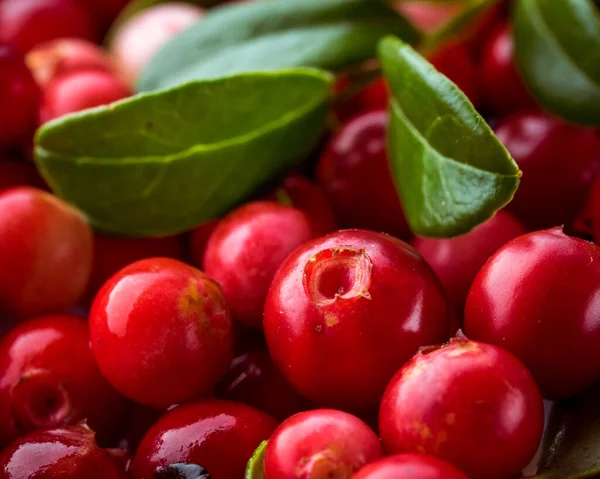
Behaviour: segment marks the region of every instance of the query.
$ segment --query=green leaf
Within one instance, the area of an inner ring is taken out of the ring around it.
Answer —
[[[356,64],[376,56],[376,48],[378,40],[388,34],[396,34],[411,42],[417,41],[419,36],[415,29],[393,9],[380,0],[264,0],[259,1],[219,7],[212,10],[197,24],[176,37],[163,48],[143,71],[138,81],[138,90],[145,91],[172,86],[189,80],[213,78],[232,73],[303,66],[308,66],[334,70]]]
[[[411,228],[419,236],[448,237],[463,234],[489,218],[511,200],[518,186],[520,172],[513,159],[466,97],[456,86],[409,46],[397,38],[389,37],[380,42],[379,53],[383,69],[392,92],[388,145],[392,172]]]
[[[86,213],[93,225],[102,231],[132,236],[158,236],[185,231],[204,221],[222,214],[251,195],[274,176],[282,175],[306,156],[317,142],[324,128],[327,111],[327,103],[333,80],[331,74],[311,69],[297,69],[284,71],[244,74],[215,80],[193,82],[165,91],[141,95],[110,105],[67,116],[44,125],[36,135],[36,162],[43,175],[57,194]]]
[[[550,415],[548,427],[544,436],[542,456],[540,462],[540,472],[533,479],[579,479],[593,477],[600,474],[600,415],[597,408],[600,403],[600,383],[587,392],[577,397],[555,404]]]
[[[589,0],[521,0],[516,3],[514,25],[516,58],[518,67],[528,87],[540,104],[551,112],[573,122],[591,125],[600,125],[600,14],[597,7]]]
[[[264,440],[258,447],[253,454],[248,463],[245,474],[245,479],[264,479],[264,472],[263,468],[265,451],[268,441]]]

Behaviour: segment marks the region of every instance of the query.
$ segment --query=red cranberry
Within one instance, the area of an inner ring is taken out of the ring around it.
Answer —
[[[217,388],[217,396],[223,399],[246,403],[271,415],[281,421],[298,412],[306,410],[311,408],[311,404],[294,390],[284,378],[273,362],[267,350],[259,349],[254,349],[238,356],[232,361],[230,369]]]
[[[188,463],[204,466],[213,479],[239,479],[243,477],[246,464],[259,444],[270,436],[277,424],[275,420],[266,414],[247,405],[226,401],[211,400],[191,403],[176,408],[164,414],[145,436],[135,456],[132,468],[133,479],[151,479],[157,468],[175,463]]]
[[[403,238],[409,237],[410,233],[390,171],[386,153],[386,135],[387,115],[386,111],[373,111],[356,117],[343,125],[341,129],[330,141],[318,165],[318,178],[327,191],[338,217],[345,227],[355,227],[381,231]]]
[[[600,295],[600,248],[591,243],[564,235],[559,227],[529,234],[511,241],[494,254],[477,276],[469,293],[465,311],[465,329],[469,337],[501,346],[519,357],[531,371],[546,398],[563,398],[575,395],[600,378]]]
[[[462,312],[470,286],[480,269],[494,252],[510,240],[527,232],[522,223],[506,211],[498,211],[496,215],[467,234],[450,239],[418,238],[412,243],[433,269],[439,278],[450,301],[456,308],[456,310]]]
[[[457,469],[453,466],[434,457],[418,454],[404,453],[383,458],[369,464],[360,470],[352,479],[463,479],[469,479],[465,474]]]
[[[160,5],[155,5],[145,9],[119,26],[114,34],[111,47],[112,56],[115,60],[118,71],[125,82],[130,85],[134,84],[140,72],[157,52],[172,38],[185,29],[196,23],[203,14],[203,10],[199,7],[181,2],[173,2]]]
[[[265,297],[277,269],[283,261],[293,250],[313,237],[313,229],[310,219],[300,210],[272,202],[261,201],[249,203],[233,211],[221,221],[209,239],[203,262],[206,274],[220,283],[232,311],[233,317],[250,326],[261,329]]]
[[[201,224],[192,230],[189,239],[189,251],[192,263],[201,267],[208,243],[211,236],[220,221],[214,218],[213,220],[209,220]]]
[[[579,233],[592,236],[596,244],[600,244],[600,175],[596,177],[593,183],[583,209],[577,217],[574,223],[574,229]]]
[[[313,226],[314,236],[320,236],[330,233],[338,229],[334,211],[324,190],[321,186],[316,184],[301,176],[296,174],[286,177],[273,195],[277,201],[277,195],[281,196],[293,206],[307,214],[311,221]]]
[[[353,95],[335,105],[335,112],[340,120],[345,121],[358,114],[374,110],[383,110],[387,108],[390,97],[389,89],[385,80],[383,77],[379,77]],[[343,95],[353,87],[350,77],[340,77],[336,84],[336,91]]]
[[[72,0],[1,0],[0,5],[0,43],[7,43],[15,47],[24,54],[38,44],[59,38],[73,37],[86,39],[92,41],[96,39],[97,34],[95,25],[86,10]]]
[[[480,96],[478,78],[478,74],[475,63],[464,43],[447,43],[438,49],[429,56],[429,61],[435,68],[446,76],[458,86],[474,105],[478,105]]]
[[[41,188],[45,187],[44,182],[38,173],[34,165],[30,163],[21,162],[6,158],[0,155],[0,192],[12,188],[19,186],[29,186]]]
[[[365,409],[377,405],[386,385],[397,369],[415,353],[420,346],[442,342],[447,338],[448,326],[446,302],[439,283],[432,270],[412,247],[394,237],[363,230],[345,230],[317,239],[295,250],[284,262],[274,278],[265,306],[264,328],[269,349],[276,364],[296,389],[307,398],[320,405],[354,410]]]
[[[496,134],[513,156],[523,172],[521,184],[508,208],[533,229],[546,228],[563,224],[570,225],[583,205],[587,194],[596,175],[600,170],[600,139],[593,130],[565,123],[542,114],[517,114],[505,119],[496,127]]]
[[[448,345],[419,353],[398,372],[386,389],[380,408],[380,433],[388,453],[419,452],[440,458],[465,471],[471,479],[506,479],[519,473],[534,456],[542,435],[544,420],[543,402],[533,379],[525,366],[509,353],[495,346],[464,340],[455,339]]]
[[[383,456],[383,450],[380,440],[370,427],[357,417],[341,411],[324,409],[320,409],[297,414],[284,422],[275,430],[266,447],[264,464],[265,476],[271,479],[287,479],[301,477],[320,479],[334,478],[339,479],[350,479],[362,466]]]
[[[125,473],[120,465],[109,453],[103,450],[96,445],[93,432],[85,425],[67,426],[59,429],[33,432],[13,442],[0,456],[0,479],[22,479],[26,478],[53,479],[125,479]]]
[[[0,147],[7,147],[14,146],[28,137],[35,129],[37,111],[40,99],[40,90],[24,62],[23,58],[11,49],[0,44],[0,106]]]
[[[112,62],[100,47],[86,40],[71,38],[62,38],[38,45],[26,54],[26,63],[31,70],[38,84],[44,88],[56,77],[76,71],[89,70],[98,70],[108,72],[113,70]]]
[[[86,109],[111,103],[130,96],[131,92],[115,75],[109,72],[96,70],[87,70],[85,71],[77,71],[60,76],[51,81],[45,90],[39,114],[40,123],[44,123],[55,118],[71,113]]]
[[[81,214],[51,194],[30,187],[20,187],[7,190],[0,194],[0,261],[3,273],[0,277],[0,308],[22,317],[27,317],[66,310],[74,305],[84,291],[91,271],[93,233]]]
[[[183,246],[181,236],[172,236],[160,238],[130,238],[110,236],[96,233],[94,239],[94,255],[92,272],[87,291],[87,301],[91,302],[104,283],[121,269],[138,260],[156,257],[165,257],[179,259],[183,258]]]
[[[152,258],[133,263],[114,275],[102,288],[94,301],[90,315],[92,350],[102,373],[115,388],[131,399],[141,404],[162,408],[211,392],[215,385],[226,371],[232,356],[232,330],[229,313],[221,288],[200,271],[177,260],[165,258]]]
[[[536,108],[535,102],[525,86],[514,64],[514,48],[511,27],[507,22],[497,27],[482,49],[480,67],[481,91],[484,97],[484,102],[494,115],[505,115],[513,112]]]
[[[109,433],[122,418],[127,403],[102,377],[95,363],[89,345],[89,336],[87,322],[74,316],[58,315],[43,317],[28,321],[13,329],[0,343],[0,443],[7,443],[26,432],[37,429],[53,428],[68,424],[74,424],[85,418],[96,432]]]

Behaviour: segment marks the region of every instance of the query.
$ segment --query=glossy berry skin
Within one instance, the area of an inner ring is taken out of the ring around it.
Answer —
[[[528,232],[521,222],[508,212],[501,210],[485,223],[479,225],[470,232],[454,238],[444,239],[419,237],[413,241],[413,245],[433,269],[440,280],[451,304],[462,314],[467,295],[474,279],[481,268],[493,253],[510,240]]]
[[[3,0],[0,4],[0,43],[7,43],[17,49],[24,54],[39,44],[59,38],[80,38],[93,41],[97,38],[96,26],[88,12],[73,0]]]
[[[594,130],[567,124],[540,113],[538,114],[516,114],[505,119],[496,126],[496,134],[512,155],[523,172],[519,188],[508,208],[533,229],[538,229],[564,225],[570,226],[583,205],[587,194],[595,177],[600,170],[600,138]]]
[[[204,256],[203,264],[206,274],[221,284],[225,296],[235,318],[247,325],[260,329],[262,325],[263,310],[265,298],[274,275],[280,265],[291,252],[314,236],[313,227],[309,218],[300,210],[273,202],[261,201],[246,204],[235,210],[221,221],[209,239]]]
[[[43,317],[25,322],[8,333],[0,342],[0,444],[5,444],[31,430],[53,428],[68,424],[75,424],[84,419],[96,431],[106,436],[122,420],[127,403],[107,382],[101,375],[96,365],[90,349],[87,322],[81,318],[65,315]]]
[[[395,375],[383,395],[379,413],[380,434],[388,453],[419,452],[445,460],[462,470],[472,479],[504,479],[515,476],[525,467],[534,456],[542,435],[544,421],[543,402],[534,380],[524,365],[510,353],[495,346],[455,338],[450,344],[427,351],[420,352]]]
[[[23,58],[14,50],[0,43],[0,103],[2,107],[0,111],[0,148],[14,146],[32,134],[36,126],[37,112],[40,100],[41,92],[32,75],[25,64]]]
[[[449,336],[446,301],[440,285],[432,270],[411,246],[391,236],[364,230],[344,230],[312,241],[295,250],[282,265],[274,279],[265,306],[264,328],[270,353],[280,370],[300,393],[320,406],[351,410],[363,410],[377,405],[387,384],[397,369],[415,353],[419,347],[444,341]]]
[[[276,367],[266,349],[254,349],[237,356],[232,362],[229,370],[217,388],[216,394],[220,398],[245,403],[269,414],[278,420],[283,421],[294,414],[312,408],[311,403],[297,393],[285,379]]]
[[[0,192],[0,262],[3,272],[0,276],[0,311],[5,311],[20,317],[30,317],[42,314],[64,311],[73,306],[84,292],[91,270],[93,235],[92,231],[81,214],[53,195],[31,187],[19,187]]]
[[[44,189],[45,185],[33,164],[11,159],[0,155],[0,192],[12,188],[20,186],[30,186]]]
[[[319,181],[326,190],[342,226],[368,229],[385,232],[401,238],[410,237],[410,231],[406,222],[398,194],[393,183],[386,153],[386,139],[387,111],[381,110],[361,114],[343,124],[340,130],[331,138],[317,167],[317,174]]]
[[[98,70],[108,72],[114,71],[112,62],[100,47],[86,40],[74,38],[61,38],[38,45],[27,53],[25,60],[27,65],[33,74],[37,83],[44,88],[57,77],[72,72],[86,70]]]
[[[428,57],[430,63],[440,72],[446,76],[460,88],[463,92],[476,107],[479,103],[480,96],[478,72],[474,61],[464,43],[452,42],[444,45],[439,48]]]
[[[370,463],[353,476],[352,479],[462,479],[469,479],[464,473],[451,465],[434,457],[417,454],[405,453],[386,457]]]
[[[594,244],[565,235],[559,227],[528,234],[511,241],[494,254],[477,276],[469,293],[465,310],[465,329],[468,337],[500,346],[515,354],[530,369],[545,398],[565,398],[577,394],[600,378],[600,305],[597,300],[600,290],[600,248]]]
[[[243,477],[246,465],[254,451],[263,440],[268,439],[277,425],[276,421],[270,416],[247,405],[226,401],[207,400],[190,403],[166,412],[146,434],[135,456],[132,468],[133,479],[154,479],[153,475],[157,468],[174,463],[187,463],[201,465],[208,471],[213,479],[239,479]]]
[[[275,430],[266,447],[264,464],[265,476],[269,479],[348,479],[364,465],[383,456],[383,450],[380,440],[370,427],[356,416],[340,411],[329,409],[318,409],[297,414],[285,421]]]
[[[220,287],[200,271],[177,260],[166,258],[152,258],[133,263],[114,275],[101,289],[95,299],[90,314],[90,327],[92,350],[101,372],[113,386],[123,394],[138,403],[159,408],[164,408],[210,392],[227,369],[232,356],[233,341],[230,314]]]
[[[511,27],[507,22],[498,26],[490,36],[482,48],[480,70],[481,91],[484,97],[483,101],[492,114],[502,116],[515,112],[536,109],[536,103],[526,88],[516,68],[514,60],[514,47]]]
[[[74,71],[57,77],[49,83],[44,93],[42,102],[40,106],[39,120],[42,124],[48,121],[62,116],[71,113],[94,107],[108,104],[122,99],[131,95],[131,90],[112,73],[99,70]]]
[[[120,270],[130,264],[143,259],[158,257],[165,257],[177,259],[182,259],[184,255],[182,238],[178,236],[171,236],[159,238],[140,238],[118,237],[95,233],[94,238],[94,246],[93,267],[85,298],[91,303],[97,293],[106,281]]]
[[[42,479],[125,479],[126,475],[120,464],[104,450],[96,445],[93,431],[84,425],[78,425],[43,431],[36,431],[22,437],[14,442],[0,454],[0,479],[23,479],[27,478]]]

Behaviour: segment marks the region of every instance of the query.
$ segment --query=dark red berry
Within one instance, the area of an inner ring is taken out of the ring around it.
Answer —
[[[91,427],[105,437],[120,426],[127,403],[102,377],[96,365],[89,346],[89,335],[87,323],[83,318],[65,315],[43,317],[28,321],[15,328],[0,341],[0,444],[5,444],[31,430],[53,428],[68,424],[75,424],[86,418]]]
[[[357,87],[352,84],[352,78],[343,76],[337,79],[335,90],[341,98],[334,107],[334,111],[340,120],[345,121],[359,114],[374,110],[382,110],[387,108],[389,103],[390,95],[389,89],[385,80],[383,77],[379,77],[369,83],[363,88],[353,94],[353,90]]]
[[[210,392],[228,368],[232,356],[233,342],[230,315],[221,288],[200,271],[177,260],[165,258],[152,258],[133,263],[116,274],[102,287],[93,304],[90,315],[90,328],[93,352],[102,373],[117,390],[138,403],[159,408],[164,408]]]
[[[495,346],[464,340],[455,339],[448,345],[419,353],[396,374],[386,390],[381,403],[379,428],[387,453],[419,452],[445,460],[464,471],[472,479],[506,479],[519,473],[533,458],[541,438],[544,421],[543,402],[532,376],[523,364],[511,354]]]
[[[537,108],[536,104],[531,95],[526,88],[516,68],[514,61],[514,48],[511,28],[508,22],[498,26],[489,38],[483,48],[481,54],[480,74],[482,95],[485,104],[494,115],[504,115],[515,112]]]
[[[104,24],[109,24],[113,22],[121,11],[126,7],[131,0],[74,0],[84,8],[92,13],[97,20],[101,20]]]
[[[410,233],[391,174],[386,153],[386,136],[387,112],[382,110],[369,112],[358,116],[344,124],[329,142],[318,166],[318,179],[326,190],[338,217],[344,227],[356,227],[385,232],[401,238],[409,237]]]
[[[132,95],[130,89],[116,77],[114,73],[98,70],[86,70],[84,71],[76,71],[59,76],[50,82],[44,92],[43,99],[40,107],[39,118],[40,124],[67,114],[98,106],[109,104]]]
[[[434,457],[417,454],[405,453],[390,456],[380,459],[369,464],[360,470],[352,479],[469,479],[465,474],[451,465]]]
[[[35,167],[32,163],[28,163],[15,160],[0,155],[0,192],[18,186],[29,186],[41,188],[45,187],[44,182],[38,173]]]
[[[130,453],[134,454],[142,440],[148,431],[165,411],[137,404],[134,404],[130,410],[127,418],[125,435],[119,444]]]
[[[469,293],[465,311],[465,329],[468,337],[500,346],[515,354],[531,370],[545,398],[563,398],[575,395],[599,379],[600,347],[600,248],[591,243],[565,235],[559,227],[522,236],[508,243],[493,255],[477,276]]]
[[[156,257],[164,257],[178,259],[182,259],[184,254],[182,238],[178,236],[171,236],[159,238],[131,238],[111,236],[95,233],[94,240],[94,252],[92,273],[88,286],[86,296],[87,301],[91,302],[104,283],[121,269],[139,260]]]
[[[469,289],[474,279],[481,268],[493,253],[510,240],[527,232],[523,224],[509,213],[505,211],[499,211],[491,219],[480,225],[470,232],[464,235],[448,239],[426,238],[416,238],[412,243],[437,274],[452,305],[462,314]]]
[[[596,244],[600,244],[600,175],[595,178],[586,200],[584,206],[574,221],[573,225],[576,232],[586,235],[591,235]]]
[[[261,410],[282,421],[294,414],[311,408],[310,402],[298,394],[284,378],[271,359],[268,351],[263,349],[253,349],[238,356],[232,361],[230,369],[217,388],[217,396],[223,399],[242,402]]]
[[[189,237],[189,251],[191,259],[191,262],[201,268],[202,266],[204,256],[210,237],[219,223],[219,220],[215,219],[213,220],[209,220],[201,224],[192,230]]]
[[[371,407],[377,404],[386,385],[397,369],[415,353],[420,346],[445,341],[448,333],[447,307],[441,287],[432,270],[411,246],[391,236],[362,230],[345,230],[311,241],[294,251],[282,265],[274,279],[265,306],[264,328],[271,355],[282,372],[298,391],[319,405],[355,410]]]
[[[0,263],[2,267],[0,278],[0,308],[21,317],[28,317],[64,311],[73,306],[84,292],[91,271],[93,233],[81,214],[56,197],[43,191],[27,187],[20,187],[7,190],[0,194]]]
[[[209,239],[203,263],[205,273],[220,283],[232,311],[233,317],[252,327],[262,328],[263,307],[269,286],[278,268],[286,257],[295,249],[313,237],[313,228],[310,219],[300,210],[273,202],[260,201],[249,203],[233,211],[221,221]]]
[[[587,194],[595,177],[600,170],[600,138],[594,130],[564,123],[540,113],[541,114],[517,114],[503,120],[496,128],[496,134],[512,155],[523,172],[520,186],[508,208],[512,211],[532,229],[537,229],[563,225],[570,226],[583,205]]]
[[[275,431],[269,440],[265,452],[264,466],[265,476],[270,479],[311,478],[318,479],[350,479],[361,467],[383,456],[383,450],[380,440],[370,427],[356,416],[340,411],[328,409],[319,409],[296,414],[281,424]]]
[[[429,60],[435,68],[446,76],[458,86],[474,105],[478,106],[480,97],[478,72],[474,61],[464,43],[455,42],[451,42],[443,45],[429,56]]]
[[[270,436],[277,424],[275,420],[266,414],[246,405],[227,401],[207,400],[187,404],[166,412],[146,435],[136,453],[132,468],[133,479],[152,479],[157,468],[175,463],[184,463],[201,465],[209,471],[212,479],[242,479],[246,464],[259,444]]]
[[[40,100],[40,90],[31,73],[25,64],[23,57],[10,48],[0,43],[0,106],[0,147],[12,147],[25,140],[33,133],[37,122],[37,112]],[[3,27],[0,18],[0,32]],[[0,2],[0,10],[3,6]]]
[[[68,426],[58,429],[33,432],[15,441],[0,454],[0,479],[102,479],[126,479],[126,474],[119,462],[107,452],[97,446],[94,437],[94,433],[85,424],[76,426]]]
[[[17,49],[24,54],[37,45],[52,40],[60,38],[80,38],[94,41],[97,36],[96,26],[88,12],[73,0],[1,0],[0,5],[0,43],[7,43]]]

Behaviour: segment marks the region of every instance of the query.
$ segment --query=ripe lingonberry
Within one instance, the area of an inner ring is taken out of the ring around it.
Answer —
[[[437,274],[452,305],[456,308],[456,312],[462,313],[468,292],[474,279],[481,268],[493,253],[510,240],[527,232],[522,223],[506,211],[499,211],[490,219],[466,234],[453,238],[446,239],[430,238],[416,238],[412,243]]]
[[[133,479],[152,479],[158,468],[177,463],[187,463],[203,466],[214,479],[239,479],[243,477],[246,464],[259,444],[270,436],[277,425],[276,421],[268,415],[247,405],[227,401],[205,400],[179,406],[165,413],[146,434],[136,453],[132,467]]]
[[[414,354],[420,346],[444,341],[449,333],[446,302],[439,282],[431,269],[413,247],[391,236],[363,230],[345,230],[314,240],[295,250],[284,262],[273,280],[265,306],[264,327],[270,353],[282,372],[297,390],[318,405],[355,410],[376,406],[387,383],[400,366]]]
[[[352,479],[463,479],[469,479],[464,473],[451,465],[434,457],[417,454],[405,453],[390,456],[380,459],[369,464],[360,470]]]
[[[264,468],[266,477],[270,479],[289,479],[295,477],[349,479],[363,466],[383,456],[383,450],[380,440],[370,427],[357,417],[341,411],[326,409],[318,409],[296,414],[281,424],[270,438],[265,451]]]
[[[1,0],[0,5],[0,43],[7,43],[17,49],[24,54],[37,45],[54,39],[71,37],[86,39],[92,41],[96,40],[97,34],[97,28],[88,12],[73,0]]]
[[[94,107],[108,104],[122,99],[131,95],[129,88],[116,77],[114,73],[98,70],[86,70],[84,71],[76,71],[59,76],[50,82],[44,92],[39,114],[39,122],[43,123],[67,114]]]
[[[512,155],[523,172],[520,186],[508,207],[513,212],[532,229],[546,228],[563,225],[570,226],[583,205],[587,194],[595,177],[600,170],[600,138],[594,130],[568,124],[540,113],[535,114],[516,114],[501,121],[496,128],[496,134]]]
[[[102,377],[96,365],[89,346],[89,335],[87,323],[83,318],[65,315],[43,317],[25,322],[8,333],[0,342],[0,444],[5,444],[31,430],[53,428],[68,424],[75,424],[84,419],[103,439],[113,432],[122,420],[127,402]]]
[[[26,139],[34,131],[37,120],[37,112],[40,100],[40,90],[31,73],[25,64],[22,56],[12,49],[0,43],[0,106],[0,147],[11,147]]]
[[[384,446],[389,453],[408,452],[420,452],[445,460],[464,471],[472,479],[506,479],[519,473],[534,456],[542,435],[544,420],[543,402],[532,376],[523,364],[511,354],[495,346],[455,338],[450,344],[432,350],[420,352],[397,373],[386,389],[380,406],[379,427]]]
[[[230,369],[217,388],[216,394],[220,398],[233,401],[242,402],[261,410],[269,414],[278,420],[284,420],[294,414],[311,408],[310,402],[298,394],[285,379],[273,362],[267,350],[263,349],[253,349],[238,356],[232,361]]]
[[[16,440],[0,454],[0,479],[20,479],[29,478],[52,479],[123,479],[127,478],[122,464],[106,451],[98,447],[95,440],[93,431],[84,425],[78,425],[43,431],[36,431],[28,434]]]
[[[31,187],[19,187],[6,190],[0,194],[0,262],[3,272],[0,276],[0,311],[4,310],[21,317],[27,317],[67,310],[75,304],[85,290],[91,272],[93,248],[93,232],[81,214],[53,195]]]
[[[92,350],[102,373],[113,386],[126,396],[141,404],[162,408],[210,393],[228,367],[232,356],[233,342],[230,315],[221,288],[200,271],[177,260],[166,258],[151,258],[131,264],[113,276],[101,289],[95,299],[90,314],[90,326]]]
[[[554,399],[569,397],[580,392],[599,378],[600,346],[600,248],[594,244],[565,235],[559,227],[524,235],[508,243],[494,254],[478,274],[468,295],[465,313],[465,329],[468,337],[500,346],[515,354],[531,371],[545,397]]]
[[[265,297],[276,271],[288,254],[314,236],[312,223],[306,214],[295,208],[273,202],[262,201],[249,203],[235,210],[219,222],[209,240],[204,257],[203,264],[205,273],[220,283],[234,318],[258,329],[262,328],[262,320]]]
[[[342,76],[337,79],[335,90],[341,97],[346,96],[343,100],[334,105],[334,110],[337,116],[341,121],[345,121],[359,114],[375,110],[383,110],[387,108],[390,97],[389,89],[385,80],[383,77],[379,77],[369,83],[363,88],[352,95],[352,91],[355,87],[352,83],[352,78]]]
[[[386,141],[387,111],[381,110],[361,114],[344,124],[329,142],[318,164],[318,177],[328,194],[335,211],[343,226],[362,228],[385,232],[401,238],[410,237],[410,231],[406,222],[398,194],[393,182],[386,154]]]

